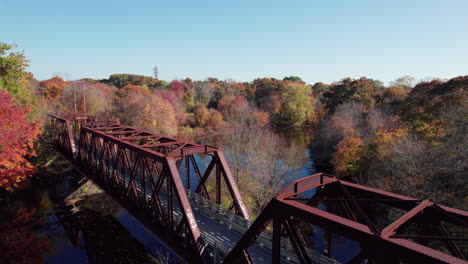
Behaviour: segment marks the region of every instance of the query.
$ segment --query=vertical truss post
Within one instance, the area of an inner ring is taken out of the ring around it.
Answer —
[[[272,248],[272,264],[280,264],[281,256],[281,221],[279,217],[275,217],[274,219],[273,217],[273,227]]]
[[[215,183],[216,189],[216,202],[217,204],[221,204],[221,181],[220,168],[220,164],[218,163],[215,170],[216,172],[216,185]]]

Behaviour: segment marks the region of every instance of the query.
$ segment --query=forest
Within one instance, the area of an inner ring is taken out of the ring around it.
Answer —
[[[198,141],[209,135],[219,135],[219,145],[227,154],[229,164],[253,215],[257,215],[283,185],[283,179],[300,155],[295,144],[289,144],[272,130],[277,127],[312,126],[316,136],[309,146],[318,170],[378,188],[414,197],[427,199],[466,210],[468,193],[467,184],[467,123],[466,90],[468,86],[468,76],[460,76],[447,80],[431,79],[417,81],[409,75],[399,78],[387,85],[378,80],[363,77],[358,79],[346,78],[328,84],[324,83],[307,84],[300,77],[290,76],[282,79],[258,78],[250,82],[241,82],[211,78],[204,80],[183,79],[168,81],[158,79],[158,68],[154,67],[154,76],[127,74],[113,74],[107,79],[98,80],[87,78],[75,81],[67,81],[58,76],[45,80],[38,80],[26,70],[28,61],[23,52],[17,52],[14,45],[0,43],[0,188],[2,194],[12,192],[24,185],[35,175],[37,168],[50,165],[47,155],[47,115],[77,113],[95,116],[100,120],[111,120],[157,133]]]

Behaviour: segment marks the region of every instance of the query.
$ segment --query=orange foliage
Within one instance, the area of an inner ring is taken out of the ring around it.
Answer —
[[[339,142],[337,146],[337,151],[333,153],[331,161],[335,168],[336,173],[341,176],[348,175],[356,173],[359,169],[359,162],[362,155],[361,154],[364,144],[361,138],[353,136],[348,136]]]
[[[69,82],[65,82],[62,78],[58,77],[53,77],[52,79],[46,80],[40,82],[40,86],[44,88],[44,95],[48,98],[54,98],[58,97],[61,93],[63,88],[69,84]]]
[[[207,109],[205,105],[201,104],[196,110],[196,115],[199,126],[204,126],[210,128],[214,130],[218,130],[224,128],[225,126],[225,122],[222,114],[214,109]]]
[[[28,177],[32,176],[35,171],[35,167],[28,162],[26,158],[36,155],[33,149],[34,142],[40,134],[40,122],[29,124],[26,118],[27,112],[19,107],[14,103],[11,95],[4,90],[0,90],[0,187],[10,191],[15,187],[18,187],[20,182],[24,181]]]
[[[257,120],[257,121],[260,126],[264,126],[268,124],[270,121],[270,116],[268,112],[260,111],[254,111],[253,114],[253,118]]]
[[[137,85],[127,84],[122,88],[122,92],[126,94],[130,92],[132,92],[144,95],[150,94],[150,90],[148,88],[141,86]]]

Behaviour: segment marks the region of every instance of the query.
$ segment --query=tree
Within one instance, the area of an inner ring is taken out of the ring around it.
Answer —
[[[406,76],[400,77],[395,80],[391,82],[390,81],[390,86],[393,86],[405,89],[406,90],[411,90],[413,87],[415,83],[415,78],[411,76],[407,75]]]
[[[123,124],[129,125],[148,130],[152,132],[171,136],[175,136],[178,131],[178,124],[174,110],[171,104],[165,100],[153,94],[148,94],[146,95],[129,91],[126,96],[118,99],[116,103],[116,109],[115,113]]]
[[[436,80],[434,81],[420,83],[414,87],[405,99],[402,105],[401,114],[402,118],[415,134],[422,136],[427,140],[433,141],[439,137],[443,137],[445,128],[443,124],[447,121],[442,114],[450,108],[454,106],[466,107],[466,91],[468,87],[468,76],[461,76],[452,79],[446,82]]]
[[[150,89],[154,89],[164,84],[159,82],[160,81],[152,77],[145,76],[141,75],[129,74],[112,74],[107,81],[110,84],[115,86],[119,88],[123,88],[125,85],[132,84],[130,85],[146,86]]]
[[[7,52],[17,47],[16,45],[12,45],[0,42],[0,89],[4,89],[8,91],[13,97],[15,101],[21,105],[22,107],[29,106],[33,103],[32,93],[27,87],[27,81],[29,74],[25,70],[28,65],[29,61],[25,58],[24,52]]]
[[[27,158],[35,155],[34,148],[34,143],[40,133],[40,122],[29,124],[26,118],[27,112],[19,107],[13,100],[11,95],[6,90],[0,90],[0,187],[10,191],[17,186],[27,178],[33,175],[36,170],[34,166],[30,164]]]
[[[327,109],[332,113],[338,105],[351,101],[363,104],[367,109],[372,109],[375,105],[376,97],[381,89],[380,83],[368,78],[363,77],[356,80],[349,78],[342,79],[339,83],[333,83],[327,91],[323,93],[323,101],[326,105]]]
[[[293,145],[289,146],[284,145],[285,141],[275,134],[266,126],[261,123],[255,113],[262,112],[249,104],[242,104],[229,112],[225,113],[228,124],[228,129],[223,135],[223,143],[222,148],[225,152],[234,177],[243,194],[250,197],[251,203],[249,207],[253,212],[257,216],[264,207],[277,193],[283,185],[283,180],[285,176],[291,169],[291,164],[300,159],[302,152]]]
[[[201,104],[195,111],[198,125],[202,127],[207,127],[215,131],[221,129],[225,127],[225,123],[222,114],[214,109],[207,109],[205,105]]]
[[[255,101],[257,105],[257,107],[261,107],[262,108],[265,102],[266,98],[267,98],[271,95],[281,95],[282,90],[285,90],[285,86],[289,83],[291,82],[287,81],[283,81],[272,78],[258,78],[253,81],[251,89],[255,92]]]
[[[60,96],[64,87],[68,85],[68,82],[66,82],[61,78],[56,76],[48,80],[45,80],[40,82],[40,86],[44,88],[44,94],[46,98],[52,99],[56,98]]]
[[[337,144],[337,150],[333,153],[331,162],[334,166],[335,173],[339,176],[344,176],[355,175],[360,172],[360,164],[362,157],[362,153],[364,146],[362,139],[351,135],[346,137],[341,141]]]
[[[284,81],[298,82],[304,84],[306,83],[299,77],[297,76],[290,76],[288,77],[284,77],[283,80]]]
[[[330,86],[321,82],[316,82],[312,87],[312,91],[314,96],[316,96],[326,91],[329,87]]]
[[[194,94],[194,100],[195,104],[203,104],[207,105],[210,103],[215,91],[215,89],[214,85],[209,82],[203,81],[205,82],[196,82],[193,84]]]
[[[281,121],[286,124],[293,125],[299,125],[303,124],[306,120],[312,116],[313,112],[313,107],[310,96],[311,91],[310,86],[304,84],[296,83],[289,83],[284,89],[282,94],[283,100],[283,108],[281,114],[280,112]]]
[[[179,97],[181,97],[183,94],[184,90],[182,85],[181,82],[177,81],[178,80],[173,80],[169,85],[169,89],[173,92]]]

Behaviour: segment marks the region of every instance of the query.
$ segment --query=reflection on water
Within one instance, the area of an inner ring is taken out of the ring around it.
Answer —
[[[2,263],[123,263],[183,263],[159,240],[125,210],[104,193],[94,193],[89,190],[87,182],[62,161],[60,165],[68,167],[46,177],[46,182],[36,182],[25,188],[4,196],[0,203],[0,252],[2,252]],[[78,189],[85,194],[80,197],[72,197]],[[74,199],[65,201],[66,196]]]

